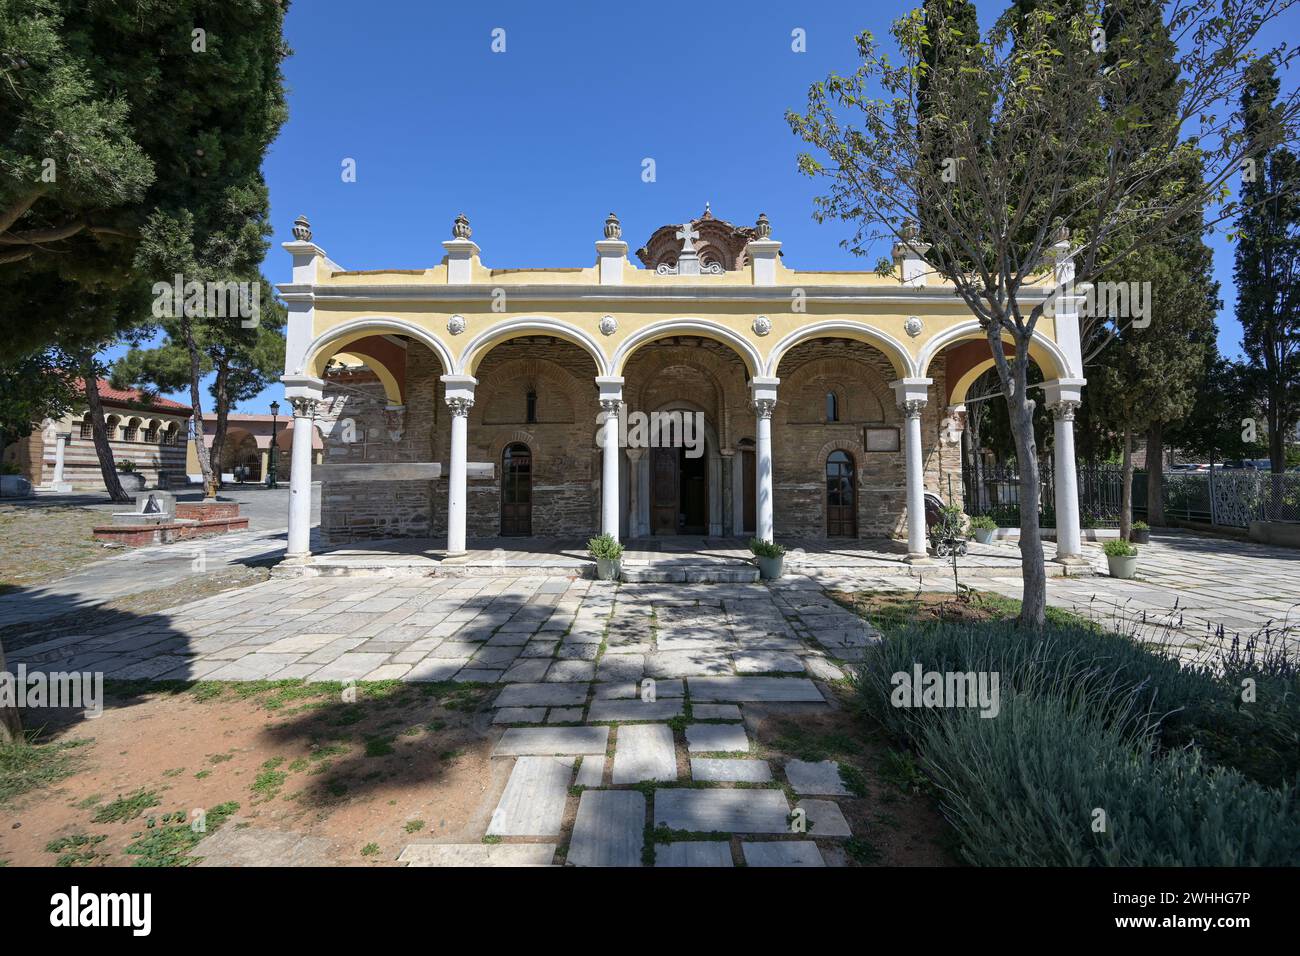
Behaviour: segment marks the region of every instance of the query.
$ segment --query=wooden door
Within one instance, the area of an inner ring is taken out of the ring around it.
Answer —
[[[843,451],[835,451],[828,456],[826,464],[826,532],[828,537],[856,537],[856,494],[853,457]]]
[[[657,535],[677,534],[680,499],[679,448],[653,448],[652,452],[651,469],[651,533]]]
[[[507,447],[503,454],[501,496],[501,536],[527,536],[531,534],[531,452],[525,444],[517,443]]]

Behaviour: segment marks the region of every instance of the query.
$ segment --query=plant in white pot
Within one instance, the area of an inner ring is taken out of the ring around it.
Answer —
[[[618,580],[621,574],[621,558],[623,551],[623,547],[610,533],[604,533],[589,540],[588,547],[590,556],[595,559],[597,567],[597,576],[599,580],[608,581]]]
[[[755,555],[760,573],[760,578],[764,580],[776,580],[782,577],[783,571],[783,557],[786,552],[784,547],[773,542],[765,541],[756,538],[751,540],[749,545],[751,552]]]
[[[117,469],[119,473],[119,481],[125,491],[143,491],[145,487],[145,479],[143,474],[137,472],[135,462],[130,459],[122,459],[117,462]]]
[[[1129,539],[1132,543],[1139,544],[1145,544],[1149,542],[1150,530],[1149,525],[1142,521],[1134,521],[1131,526]]]
[[[1138,550],[1131,544],[1121,539],[1112,539],[1105,542],[1103,546],[1103,551],[1107,558],[1110,576],[1121,579],[1130,579],[1135,576]]]
[[[981,544],[990,544],[998,526],[992,517],[985,515],[970,518],[969,525],[976,541]]]

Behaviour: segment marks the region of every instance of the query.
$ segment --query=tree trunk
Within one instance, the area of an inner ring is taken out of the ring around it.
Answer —
[[[1153,527],[1163,526],[1165,522],[1163,507],[1163,424],[1155,421],[1149,428],[1147,439],[1147,524]]]
[[[0,745],[6,745],[20,743],[25,740],[22,729],[20,716],[16,705],[0,705]],[[5,672],[5,655],[2,641],[0,641],[0,673]]]
[[[1131,514],[1133,469],[1131,433],[1127,425],[1123,432],[1122,479],[1120,510],[1120,524],[1119,535],[1125,540],[1129,540],[1131,536],[1132,515]]]
[[[227,387],[229,372],[229,363],[224,360],[217,365],[216,378],[214,382],[216,425],[210,456],[217,486],[221,487],[222,461],[222,453],[228,428],[229,398]]]
[[[203,477],[204,493],[205,499],[216,499],[218,490],[218,483],[214,474],[211,457],[205,442],[203,414],[201,408],[201,395],[200,391],[201,365],[200,354],[194,340],[188,315],[181,319],[185,339],[190,358],[191,373],[190,386],[195,449]]]
[[[131,503],[134,499],[124,491],[119,478],[112,449],[107,434],[103,408],[97,389],[97,378],[93,373],[90,362],[86,361],[83,365],[83,375],[84,389],[91,417],[93,441],[101,469],[101,473],[107,491],[112,502]]]
[[[1023,583],[1022,607],[1018,622],[1025,627],[1040,631],[1045,623],[1046,591],[1045,562],[1039,525],[1040,475],[1033,419],[1035,404],[1027,395],[1027,355],[1021,355],[1018,347],[1018,360],[1008,369],[1010,388],[1004,386],[1012,434],[1016,448],[1019,472],[1020,541]],[[1002,350],[1001,339],[990,335],[990,347],[996,353]]]

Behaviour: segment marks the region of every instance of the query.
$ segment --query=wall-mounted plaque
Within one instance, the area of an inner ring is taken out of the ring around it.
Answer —
[[[864,431],[864,447],[867,452],[897,452],[901,449],[899,429],[894,427],[881,427],[865,426]]]

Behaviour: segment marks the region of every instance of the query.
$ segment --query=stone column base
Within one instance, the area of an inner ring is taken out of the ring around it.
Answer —
[[[1059,553],[1052,559],[1052,562],[1066,566],[1089,566],[1090,564],[1087,558],[1080,554],[1068,555],[1070,554],[1063,555]]]
[[[927,553],[910,553],[904,558],[905,562],[911,565],[931,565],[936,563],[934,559]]]

